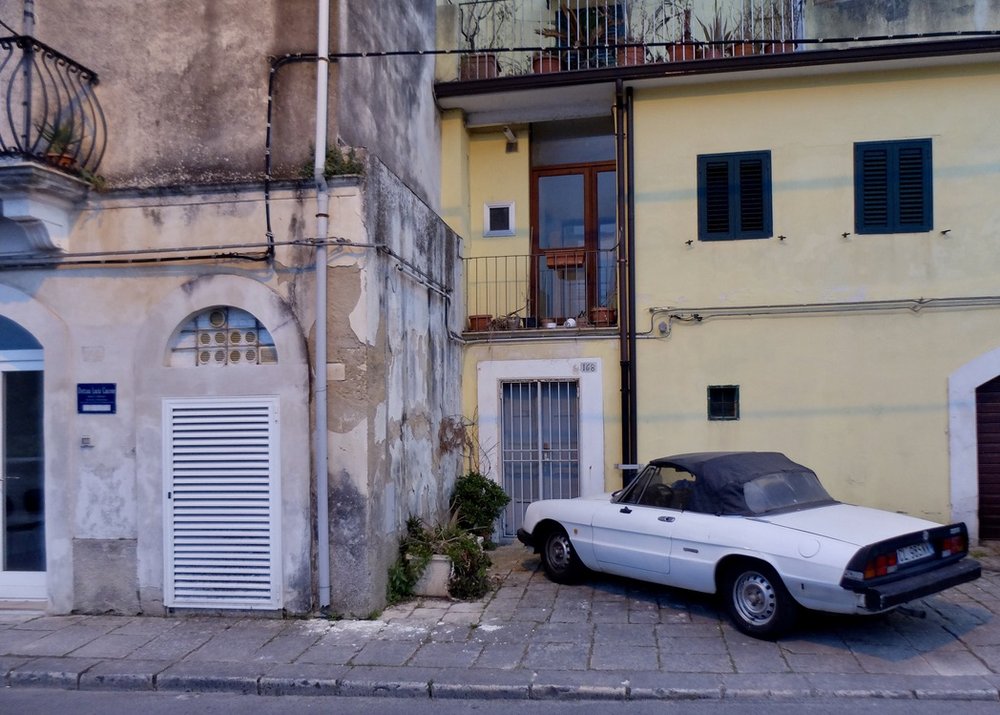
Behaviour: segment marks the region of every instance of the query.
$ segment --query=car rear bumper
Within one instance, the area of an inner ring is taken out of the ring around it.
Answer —
[[[954,586],[977,579],[981,574],[981,566],[979,562],[968,557],[946,566],[896,581],[858,590],[864,597],[864,609],[873,612],[882,611],[918,598],[933,594]]]

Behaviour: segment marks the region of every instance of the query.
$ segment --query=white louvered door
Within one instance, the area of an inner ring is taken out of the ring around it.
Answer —
[[[278,406],[276,397],[212,399],[169,399],[164,401],[164,425],[165,605],[173,607],[276,609],[281,607],[278,451]]]

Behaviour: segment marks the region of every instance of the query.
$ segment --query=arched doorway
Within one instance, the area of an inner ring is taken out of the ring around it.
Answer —
[[[43,352],[40,344],[31,334],[9,319],[0,316],[0,500],[3,506],[0,522],[0,599],[42,599],[46,597],[45,578],[44,442],[43,433]]]
[[[981,540],[1000,540],[1000,376],[976,388],[976,420],[979,497],[979,535]]]

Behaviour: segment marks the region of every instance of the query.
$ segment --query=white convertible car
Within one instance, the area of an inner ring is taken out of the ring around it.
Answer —
[[[651,461],[625,490],[595,498],[544,500],[529,504],[518,539],[539,553],[547,577],[559,583],[573,582],[589,569],[706,593],[721,593],[735,627],[751,636],[772,639],[790,629],[800,607],[836,613],[875,614],[981,576],[981,565],[968,557],[968,532],[963,522],[944,526],[921,518],[836,502],[825,490],[814,472],[775,452],[716,452],[678,455]]]

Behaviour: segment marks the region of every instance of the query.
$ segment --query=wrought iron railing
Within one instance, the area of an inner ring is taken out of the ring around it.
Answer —
[[[473,332],[528,330],[548,330],[554,328],[599,328],[617,325],[617,263],[615,250],[587,251],[583,249],[565,248],[532,255],[489,256],[464,259],[468,321],[465,330]]]
[[[456,47],[463,52],[459,62],[458,80],[483,79],[499,76],[586,69],[659,62],[704,59],[793,51],[803,32],[803,0],[621,0],[447,0],[458,11],[454,19]]]
[[[106,120],[94,91],[98,81],[97,74],[33,38],[25,36],[0,38],[0,84],[6,100],[5,114],[0,121],[0,156],[29,158],[48,163],[66,171],[83,174],[93,174],[102,160],[106,144]]]

